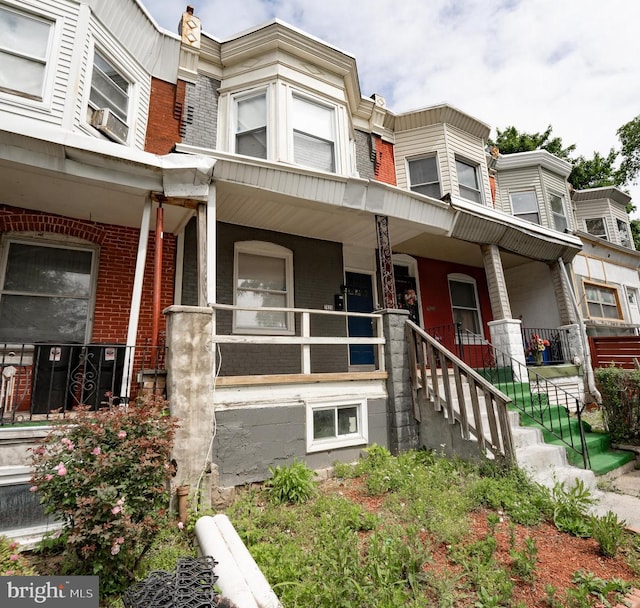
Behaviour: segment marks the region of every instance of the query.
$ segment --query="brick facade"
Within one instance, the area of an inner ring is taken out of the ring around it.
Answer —
[[[394,148],[392,143],[384,141],[378,136],[374,135],[375,141],[375,180],[392,185],[397,185],[396,176],[396,171],[394,159]]]
[[[176,85],[153,78],[152,81],[147,130],[145,145],[145,150],[152,153],[163,155],[169,153],[175,144],[182,142],[181,127],[185,110],[184,106],[186,85],[184,81],[178,80]]]
[[[17,232],[44,239],[50,234],[64,235],[85,241],[99,247],[96,292],[91,342],[126,343],[139,235],[138,229],[69,218],[33,211],[14,208],[3,205],[0,209],[0,234]],[[151,336],[152,308],[153,265],[155,245],[155,232],[150,232],[137,339],[137,344],[143,344]],[[165,233],[163,255],[162,308],[173,304],[176,240],[174,235]],[[159,328],[164,332],[164,318]]]

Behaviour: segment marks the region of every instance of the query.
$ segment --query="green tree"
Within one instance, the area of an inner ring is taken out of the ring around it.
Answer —
[[[528,133],[518,131],[515,126],[508,126],[504,130],[496,129],[497,136],[495,141],[489,140],[490,145],[497,146],[501,153],[505,154],[542,149],[547,151],[565,160],[569,160],[570,154],[574,151],[576,146],[572,145],[565,147],[560,137],[552,137],[552,127],[550,124],[543,133]]]
[[[608,155],[604,156],[595,151],[592,159],[588,159],[581,155],[573,159],[567,159],[572,163],[573,167],[568,179],[575,189],[580,190],[584,189],[611,186],[621,186],[618,173],[614,167],[618,154],[614,149],[610,149]]]
[[[617,134],[620,140],[622,147],[620,153],[622,160],[619,170],[619,178],[622,183],[627,184],[636,183],[638,175],[640,172],[640,114],[633,119],[623,125],[618,129]]]

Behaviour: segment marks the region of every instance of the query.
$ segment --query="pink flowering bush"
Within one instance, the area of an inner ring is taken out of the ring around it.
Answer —
[[[25,576],[35,574],[34,570],[29,566],[25,560],[20,554],[20,549],[18,543],[10,540],[3,536],[0,536],[0,576]]]
[[[170,456],[177,421],[167,414],[167,402],[159,397],[146,397],[125,409],[115,408],[95,412],[80,408],[74,417],[59,425],[32,452],[33,467],[32,490],[38,492],[46,512],[62,518],[64,525],[64,574],[100,576],[101,593],[112,594],[122,592],[133,580],[140,562],[161,526],[165,525],[169,502]]]

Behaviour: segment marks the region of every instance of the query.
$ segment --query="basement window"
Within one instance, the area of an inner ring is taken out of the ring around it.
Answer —
[[[316,403],[306,403],[306,422],[307,452],[315,452],[368,444],[367,400],[362,400]]]

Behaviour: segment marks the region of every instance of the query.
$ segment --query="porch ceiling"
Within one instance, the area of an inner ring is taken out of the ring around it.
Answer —
[[[17,207],[97,222],[134,227],[140,227],[144,203],[151,192],[163,193],[163,173],[161,167],[140,160],[158,158],[138,152],[139,159],[135,163],[118,144],[107,144],[110,154],[66,146],[56,142],[46,141],[0,131],[0,203]],[[190,215],[190,210],[177,206],[165,205],[165,231],[171,232],[177,231]]]

